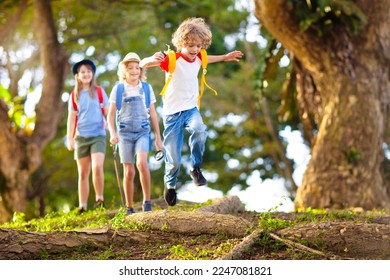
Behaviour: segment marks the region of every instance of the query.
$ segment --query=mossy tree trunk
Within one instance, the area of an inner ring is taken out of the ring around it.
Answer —
[[[296,208],[329,208],[338,209],[352,207],[361,207],[365,209],[390,209],[389,193],[381,169],[384,158],[383,148],[388,115],[390,87],[389,75],[390,43],[390,22],[386,20],[390,6],[389,1],[353,1],[366,15],[368,22],[358,34],[350,36],[344,26],[336,26],[328,33],[321,37],[300,30],[298,21],[294,16],[293,7],[285,0],[255,0],[256,8],[256,15],[269,32],[287,48],[305,72],[311,76],[314,91],[321,99],[321,104],[315,114],[319,116],[317,124],[319,128],[312,145],[312,156],[305,173],[302,184],[299,188],[295,202]],[[305,91],[305,87],[301,85],[298,89],[300,95],[311,94]],[[301,79],[303,74],[297,70],[297,81]]]

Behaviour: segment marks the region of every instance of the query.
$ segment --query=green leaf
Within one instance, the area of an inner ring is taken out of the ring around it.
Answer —
[[[10,92],[1,85],[0,86],[0,97],[4,99],[7,104],[10,101],[11,97],[11,96]]]

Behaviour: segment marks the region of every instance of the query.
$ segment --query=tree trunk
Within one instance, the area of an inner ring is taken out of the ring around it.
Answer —
[[[41,153],[46,144],[54,137],[63,104],[61,100],[61,95],[63,90],[65,75],[69,67],[67,62],[67,58],[58,42],[54,19],[52,14],[50,1],[35,0],[33,3],[34,13],[34,30],[38,43],[44,75],[42,86],[42,95],[36,110],[36,119],[35,128],[31,136],[25,134],[24,130],[15,130],[9,122],[7,113],[8,109],[2,99],[0,102],[0,151],[1,155],[0,160],[0,222],[4,222],[8,220],[15,211],[20,212],[24,212],[26,205],[26,190],[29,183],[29,179],[31,175],[41,164]]]
[[[357,35],[350,37],[344,26],[335,26],[330,33],[320,37],[299,30],[299,22],[294,18],[292,6],[285,0],[255,0],[257,16],[270,33],[288,49],[312,77],[317,91],[323,101],[322,113],[318,122],[319,130],[312,147],[312,157],[305,172],[303,182],[299,188],[295,202],[296,208],[328,208],[339,209],[353,207],[360,207],[364,209],[383,209],[390,210],[390,201],[381,172],[381,167],[384,157],[382,146],[387,125],[388,104],[390,89],[389,75],[390,43],[390,22],[386,19],[390,5],[389,1],[353,1],[367,15],[368,23]]]

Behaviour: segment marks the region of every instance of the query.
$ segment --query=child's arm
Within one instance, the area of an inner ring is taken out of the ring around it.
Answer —
[[[156,150],[158,151],[162,150],[162,143],[159,126],[158,117],[155,108],[154,104],[150,104],[150,117],[152,126],[155,136],[155,142]]]
[[[240,51],[234,50],[236,51],[233,51],[224,55],[209,55],[208,58],[208,63],[212,63],[224,61],[222,62],[230,62],[232,61],[239,62],[239,59],[243,57],[244,54]]]
[[[152,67],[159,66],[161,62],[165,57],[164,53],[160,52],[156,52],[153,56],[147,57],[143,59],[140,61],[139,66],[142,68],[147,68]]]
[[[76,122],[77,111],[71,110],[70,109],[68,113],[67,124],[67,149],[70,151],[74,150],[74,133]]]
[[[113,145],[117,144],[119,141],[119,137],[116,132],[115,123],[115,118],[117,107],[116,109],[116,104],[111,102],[109,106],[109,108],[107,118],[107,122],[110,135],[110,143]]]

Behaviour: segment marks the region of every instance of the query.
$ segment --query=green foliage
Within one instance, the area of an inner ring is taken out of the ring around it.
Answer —
[[[25,114],[24,107],[27,99],[27,95],[23,96],[18,95],[13,97],[11,93],[7,89],[0,85],[0,99],[1,97],[9,108],[8,112],[8,116],[10,120],[10,122],[13,127],[14,131],[18,130],[22,130],[28,135],[30,135],[33,129],[35,122],[35,114],[28,116]]]
[[[292,222],[277,218],[274,218],[270,212],[263,212],[259,214],[259,227],[265,231],[273,231],[288,227],[292,225]]]
[[[339,25],[344,25],[350,34],[355,34],[359,32],[362,27],[366,24],[367,19],[363,12],[357,6],[354,1],[348,0],[308,0],[304,1],[300,0],[288,0],[293,6],[294,12],[296,16],[300,21],[300,29],[303,31],[312,30],[317,36],[322,36]]]
[[[138,1],[88,1],[60,0],[51,2],[59,40],[69,57],[69,66],[79,59],[86,57],[93,59],[98,66],[97,80],[109,95],[117,79],[116,71],[119,60],[129,51],[136,51],[141,57],[150,56],[155,52],[164,49],[166,44],[171,44],[172,33],[184,18],[203,16],[211,27],[213,34],[213,42],[208,52],[212,54],[222,54],[235,49],[244,51],[252,49],[253,58],[264,67],[265,59],[269,49],[262,49],[255,43],[247,42],[243,39],[248,22],[249,11],[236,8],[237,3],[233,0],[188,2],[184,1],[154,0],[146,2]],[[275,160],[272,156],[275,152],[276,147],[265,124],[264,118],[258,107],[258,93],[253,90],[253,71],[243,58],[242,63],[217,63],[209,66],[208,83],[217,89],[220,95],[216,97],[206,90],[203,100],[201,110],[210,133],[205,152],[203,168],[216,177],[215,181],[211,180],[209,186],[227,193],[233,185],[245,189],[248,185],[247,179],[257,170],[262,179],[274,178],[277,171]],[[77,169],[72,152],[67,151],[63,144],[63,138],[66,134],[67,103],[64,108],[55,137],[46,147],[43,153],[42,165],[33,176],[28,191],[30,200],[26,220],[38,216],[36,209],[42,208],[42,214],[73,209],[77,204]],[[31,27],[33,16],[33,8],[31,4],[24,12],[6,48],[11,55],[31,49],[33,59],[26,59],[13,63],[13,69],[19,69],[20,73],[40,73],[42,65],[38,59],[36,42]],[[107,207],[120,209],[120,199],[110,146],[107,146],[105,165],[105,202]],[[286,73],[286,69],[277,69],[278,61],[284,50],[280,48],[269,76],[267,92],[272,118],[277,119],[278,98],[278,87]],[[152,198],[163,197],[163,166],[151,166],[152,189]],[[149,69],[147,75],[157,97],[157,110],[161,109],[162,101],[158,94],[164,83],[164,76],[160,69]],[[10,1],[0,13],[1,27],[5,27],[8,19],[18,8],[17,3]],[[183,165],[179,180],[183,184],[191,180],[186,172],[189,161],[187,144],[183,149]],[[27,120],[24,112],[26,95],[16,92],[15,96],[21,99],[20,115],[15,114],[15,120]],[[74,78],[70,71],[65,83],[64,98],[74,85]],[[137,176],[135,183],[135,201],[142,201],[142,190]],[[28,88],[37,89],[42,81],[41,75],[31,75],[35,78],[30,83]],[[92,205],[94,201],[92,183],[88,204]],[[241,119],[238,125],[232,119]],[[282,124],[276,129],[283,129]],[[39,206],[37,201],[44,202]]]
[[[331,211],[326,209],[315,209],[309,208],[302,211],[298,210],[293,220],[286,220],[281,218],[277,218],[277,214],[275,214],[278,207],[276,207],[266,212],[259,213],[259,226],[263,231],[268,232],[294,226],[300,224],[316,223],[325,222],[334,222],[342,220],[349,221],[357,222],[362,220],[369,221],[374,217],[375,212],[367,212],[363,214],[358,211],[350,210],[335,211]]]
[[[112,224],[110,225],[114,228],[132,229],[137,230],[145,230],[149,229],[149,226],[144,224],[142,224],[132,221],[126,221],[123,219],[127,216],[126,215],[124,211],[119,211],[114,217],[111,222]]]
[[[1,98],[7,103],[9,103],[11,99],[11,95],[9,91],[2,86],[4,85],[0,85],[0,98]]]

